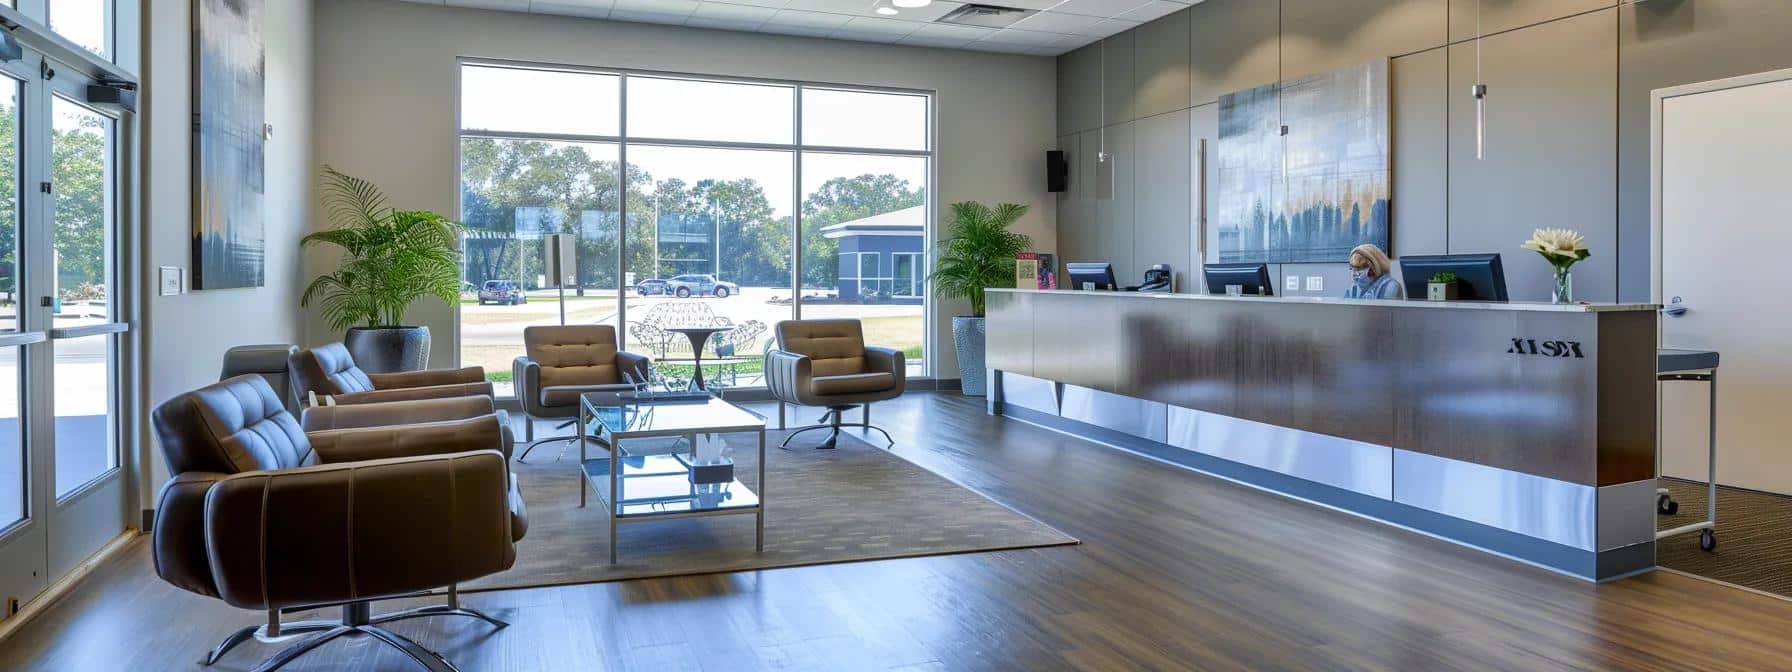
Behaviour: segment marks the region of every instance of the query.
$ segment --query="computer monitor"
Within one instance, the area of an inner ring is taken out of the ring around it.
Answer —
[[[1446,272],[1456,275],[1458,300],[1509,301],[1499,253],[1458,255],[1410,255],[1399,258],[1407,298],[1423,298],[1428,295],[1427,286],[1430,279],[1435,273]]]
[[[1102,262],[1067,262],[1066,267],[1070,280],[1069,289],[1079,290],[1092,288],[1096,290],[1113,291],[1118,289],[1117,283],[1111,263]]]
[[[1240,285],[1244,295],[1273,296],[1273,284],[1266,264],[1206,264],[1203,270],[1209,294],[1224,295],[1228,285]]]

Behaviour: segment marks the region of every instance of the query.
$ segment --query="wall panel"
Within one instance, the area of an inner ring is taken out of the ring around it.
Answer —
[[[1107,151],[1111,154],[1113,163],[1113,198],[1101,198],[1097,190],[1091,190],[1094,196],[1096,228],[1093,234],[1095,244],[1092,251],[1101,256],[1076,261],[1107,261],[1113,264],[1116,275],[1123,283],[1129,278],[1137,278],[1142,270],[1134,260],[1134,240],[1136,177],[1135,122],[1129,122],[1108,127],[1105,139]],[[1101,134],[1094,133],[1097,150],[1101,145]]]
[[[1134,119],[1138,116],[1135,100],[1138,93],[1135,82],[1135,31],[1126,31],[1112,36],[1094,45],[1100,60],[1101,72],[1105,73],[1105,81],[1097,81],[1097,92],[1101,97],[1105,120],[1101,122],[1109,125]]]
[[[1191,35],[1191,105],[1199,105],[1215,101],[1222,94],[1277,81],[1278,75],[1277,34],[1278,30],[1277,3],[1260,0],[1207,0],[1190,9]]]
[[[1124,279],[1123,284],[1137,284],[1142,278],[1143,269],[1158,263],[1170,264],[1176,274],[1176,287],[1187,287],[1191,278],[1191,220],[1189,206],[1192,189],[1191,156],[1185,149],[1190,146],[1189,110],[1181,110],[1143,119],[1135,123],[1136,175],[1133,259],[1141,274]]]
[[[1286,0],[1283,4],[1283,78],[1292,78],[1344,68],[1377,58],[1399,56],[1445,45],[1448,21],[1448,0]]]
[[[1480,34],[1487,35],[1568,17],[1577,14],[1618,5],[1620,0],[1450,0],[1450,38],[1451,42],[1472,39],[1477,35],[1477,7],[1479,11]],[[1684,4],[1685,0],[1668,0],[1668,4]]]
[[[1391,240],[1392,254],[1444,254],[1448,248],[1448,116],[1450,85],[1446,49],[1435,49],[1390,61],[1392,108],[1392,166],[1393,170]]]
[[[1135,80],[1137,89],[1134,100],[1137,117],[1146,117],[1189,107],[1190,83],[1190,10],[1184,10],[1141,26],[1135,30]]]
[[[1102,70],[1098,43],[1080,48],[1059,57],[1057,73],[1057,128],[1060,135],[1093,129],[1099,125],[1101,99],[1098,87]]]

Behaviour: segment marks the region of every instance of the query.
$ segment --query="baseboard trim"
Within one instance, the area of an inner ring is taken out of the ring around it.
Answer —
[[[126,529],[99,550],[49,586],[44,591],[22,606],[19,612],[0,620],[0,642],[4,642],[8,637],[65,597],[85,578],[103,563],[125,547],[130,541],[140,534],[136,529]]]

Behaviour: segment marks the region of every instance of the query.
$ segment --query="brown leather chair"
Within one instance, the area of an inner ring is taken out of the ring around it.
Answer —
[[[298,352],[290,357],[289,363],[300,405],[306,405],[310,393],[332,396],[337,404],[349,404],[443,398],[474,395],[493,396],[492,384],[486,381],[482,367],[387,373],[366,373],[356,365],[343,343],[336,342]]]
[[[818,449],[834,449],[841,426],[861,427],[882,432],[890,445],[894,444],[888,433],[870,423],[870,407],[873,402],[897,398],[905,391],[905,356],[900,350],[865,345],[860,322],[855,319],[785,320],[775,327],[776,348],[766,354],[764,367],[767,386],[779,403],[779,428],[784,429],[785,404],[828,407],[828,411],[815,424],[797,429],[779,447],[786,447],[798,434],[817,429],[830,429],[829,437]],[[854,407],[863,407],[862,422],[843,423],[842,413]]]
[[[526,517],[505,456],[500,451],[502,428],[496,415],[394,427],[372,427],[305,432],[261,376],[243,375],[174,397],[152,412],[153,427],[172,476],[159,492],[152,542],[157,575],[180,588],[242,608],[267,611],[268,624],[237,631],[210,653],[206,665],[260,631],[269,637],[312,632],[256,669],[275,670],[325,642],[350,634],[370,635],[403,651],[427,670],[454,670],[440,655],[379,626],[395,620],[440,615],[474,617],[503,628],[506,623],[458,604],[457,584],[510,568],[515,560],[515,544],[526,532]],[[369,602],[448,586],[448,603],[373,617]],[[342,620],[280,624],[281,613],[341,604]]]
[[[517,357],[513,364],[513,378],[525,417],[525,448],[517,460],[522,461],[537,444],[534,440],[534,419],[567,419],[558,428],[568,427],[578,420],[580,395],[591,392],[628,392],[636,388],[627,378],[643,384],[649,379],[651,358],[619,350],[615,327],[608,325],[533,326],[524,329],[525,356]],[[540,441],[578,441],[577,432],[573,436],[548,439]]]

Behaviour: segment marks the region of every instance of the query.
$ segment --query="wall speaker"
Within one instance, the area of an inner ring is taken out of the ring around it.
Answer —
[[[1067,191],[1069,175],[1069,165],[1065,152],[1061,150],[1048,150],[1046,170],[1047,174],[1048,190],[1055,193]]]

